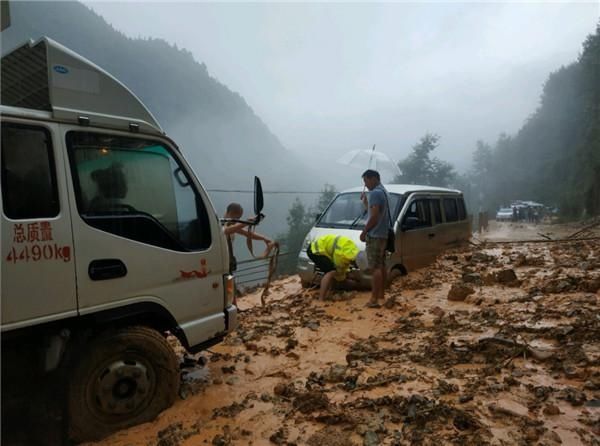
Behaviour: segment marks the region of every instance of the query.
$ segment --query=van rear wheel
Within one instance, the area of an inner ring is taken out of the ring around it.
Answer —
[[[152,420],[163,410],[174,404],[179,385],[179,376],[177,359],[174,352],[162,335],[155,330],[146,327],[136,326],[103,332],[98,338],[85,345],[70,379],[68,392],[69,436],[73,441],[85,441],[98,440],[117,430]]]

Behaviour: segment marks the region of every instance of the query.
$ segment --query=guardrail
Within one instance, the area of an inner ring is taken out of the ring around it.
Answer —
[[[242,285],[252,283],[259,284],[267,279],[268,275],[269,259],[250,259],[238,262],[238,268],[233,275],[236,277],[236,285]],[[279,258],[290,255],[292,253],[287,252],[279,254]]]

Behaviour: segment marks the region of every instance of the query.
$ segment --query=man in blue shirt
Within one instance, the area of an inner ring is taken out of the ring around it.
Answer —
[[[360,235],[360,240],[366,243],[366,250],[368,263],[369,267],[372,271],[372,297],[367,306],[374,307],[379,307],[379,298],[383,303],[386,277],[385,252],[390,225],[388,215],[388,203],[387,192],[380,181],[380,176],[377,171],[369,169],[363,173],[362,177],[365,185],[369,192],[367,198],[363,193],[362,198],[368,210],[368,218],[365,226]]]

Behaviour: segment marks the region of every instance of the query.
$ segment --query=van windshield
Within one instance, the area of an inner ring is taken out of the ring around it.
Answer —
[[[351,192],[338,194],[317,222],[316,227],[331,228],[353,228],[362,229],[366,223],[367,216],[367,212],[360,198],[360,192]],[[392,220],[395,221],[402,201],[403,195],[391,193],[388,192]]]

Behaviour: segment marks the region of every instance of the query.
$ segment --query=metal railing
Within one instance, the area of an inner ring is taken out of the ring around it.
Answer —
[[[259,284],[267,279],[269,267],[269,259],[250,259],[238,262],[238,268],[233,275],[236,277],[236,285],[242,285],[252,283]],[[291,254],[293,254],[288,252],[278,254],[280,259]]]

